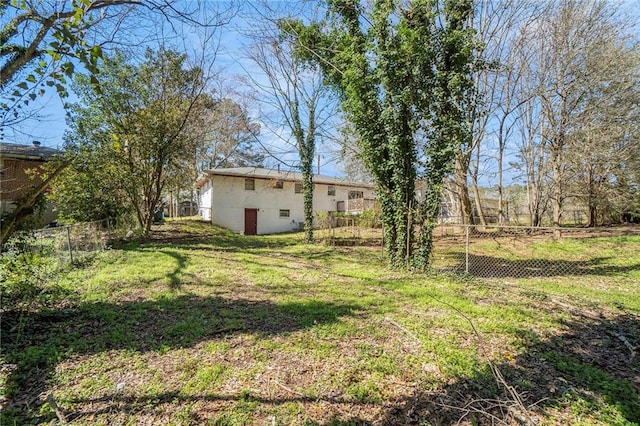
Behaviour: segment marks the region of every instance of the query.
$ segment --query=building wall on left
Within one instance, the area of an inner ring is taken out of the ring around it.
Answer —
[[[42,161],[14,158],[2,158],[0,161],[0,169],[2,173],[0,180],[0,214],[5,213],[9,213],[15,209],[15,201],[36,185],[40,183],[43,170],[44,162]],[[55,219],[57,215],[53,210],[53,206],[48,206],[42,218],[42,223],[45,224],[50,222]]]

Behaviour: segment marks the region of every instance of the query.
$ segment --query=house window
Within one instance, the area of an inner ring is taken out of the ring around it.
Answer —
[[[363,193],[363,191],[349,191],[348,198],[349,199],[360,199],[364,198]]]
[[[279,217],[282,218],[289,218],[290,216],[290,210],[288,209],[280,209],[279,212]]]
[[[303,187],[302,183],[295,183],[295,187],[294,189],[295,193],[302,193],[303,191]]]
[[[277,180],[272,182],[272,188],[277,189],[283,189],[283,181],[281,180]]]
[[[245,190],[255,190],[255,179],[251,178],[245,178],[244,182]]]
[[[330,196],[335,196],[335,186],[329,185],[328,188],[327,194]]]

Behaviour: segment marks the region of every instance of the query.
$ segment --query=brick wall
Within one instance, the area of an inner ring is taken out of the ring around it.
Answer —
[[[40,181],[39,176],[38,169],[42,167],[44,163],[40,161],[4,158],[1,165],[2,174],[0,178],[0,201],[10,201],[15,200]]]

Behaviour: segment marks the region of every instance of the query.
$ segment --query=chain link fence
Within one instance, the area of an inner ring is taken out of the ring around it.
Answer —
[[[479,278],[526,278],[599,274],[616,270],[616,259],[625,255],[603,244],[603,250],[592,251],[584,240],[599,237],[640,235],[640,226],[624,226],[613,228],[564,228],[508,226],[490,226],[443,224],[434,228],[434,246],[431,265],[435,270],[459,274],[466,274]],[[115,220],[104,220],[94,222],[49,228],[18,234],[14,239],[20,246],[20,250],[49,256],[61,264],[78,263],[109,247],[112,241],[126,237],[128,228],[121,225],[116,226]],[[316,241],[333,246],[363,246],[383,251],[382,226],[378,217],[344,216],[335,217],[316,217]]]
[[[593,244],[584,244],[589,238],[640,235],[640,227],[628,226],[592,228],[574,227],[542,227],[441,224],[434,229],[434,246],[431,262],[432,269],[446,273],[465,274],[478,278],[528,278],[562,276],[595,275],[614,272],[621,268],[617,265],[624,254],[607,247],[610,243],[602,242],[602,250],[593,251]],[[361,218],[357,216],[327,217],[316,218],[317,229],[314,235],[318,241],[335,246],[365,246],[383,251],[382,227],[378,217]]]
[[[102,251],[109,247],[114,239],[123,237],[126,230],[121,227],[116,227],[113,218],[99,221],[63,226],[59,226],[30,231],[16,233],[7,244],[6,250],[16,250],[50,257],[61,265],[81,262],[98,252]]]
[[[332,246],[380,246],[382,243],[382,222],[378,215],[374,214],[366,215],[332,214],[318,214],[315,219],[314,224],[316,228],[314,232],[314,236],[317,241]]]
[[[560,276],[594,275],[615,272],[617,259],[624,254],[612,250],[610,242],[601,242],[602,250],[593,251],[593,244],[585,244],[586,240],[601,237],[621,236],[640,233],[640,228],[632,227],[606,228],[567,228],[503,226],[482,226],[442,225],[435,230],[432,266],[437,270],[456,273],[464,273],[477,278],[536,278]]]

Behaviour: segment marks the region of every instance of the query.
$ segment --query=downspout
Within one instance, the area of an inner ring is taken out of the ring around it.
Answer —
[[[209,180],[210,184],[210,220],[212,225],[214,224],[213,221],[213,178],[211,175]]]

